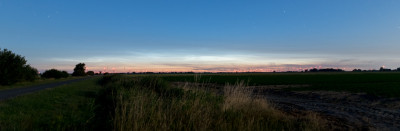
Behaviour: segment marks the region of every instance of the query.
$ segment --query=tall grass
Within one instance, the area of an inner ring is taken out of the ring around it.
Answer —
[[[188,87],[187,83],[185,87],[172,87],[168,82],[156,77],[134,78],[129,78],[121,76],[106,76],[101,82],[106,90],[99,98],[109,98],[108,103],[103,104],[112,108],[106,108],[110,117],[110,128],[113,130],[123,131],[128,130],[323,130],[323,123],[321,123],[320,118],[313,114],[300,117],[289,115],[273,108],[265,99],[252,97],[252,91],[242,81],[232,85],[227,84],[224,88],[224,95],[202,90],[197,87]]]

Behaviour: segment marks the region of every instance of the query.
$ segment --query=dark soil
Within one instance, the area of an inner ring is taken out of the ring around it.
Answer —
[[[254,87],[256,95],[264,97],[272,103],[279,109],[288,112],[311,111],[319,113],[327,118],[334,121],[339,129],[356,130],[400,130],[400,98],[387,98],[379,97],[362,93],[333,92],[331,91],[303,91],[299,92],[289,91],[284,91],[280,89],[265,86],[263,87]]]

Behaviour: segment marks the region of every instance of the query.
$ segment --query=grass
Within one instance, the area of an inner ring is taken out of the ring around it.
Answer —
[[[307,114],[303,116],[292,116],[275,109],[264,99],[251,97],[251,91],[247,90],[247,86],[242,83],[230,84],[226,85],[223,95],[203,90],[200,86],[190,87],[186,86],[180,87],[171,86],[168,82],[158,77],[139,77],[135,78],[123,76],[109,76],[102,79],[102,84],[105,88],[101,92],[97,100],[102,102],[102,114],[111,114],[107,119],[111,120],[103,129],[112,130],[324,130],[324,121],[314,114]]]
[[[53,83],[63,81],[75,79],[81,78],[79,77],[68,77],[68,78],[52,79],[38,79],[34,81],[30,82],[31,81],[25,81],[16,83],[16,84],[4,86],[0,85],[0,91],[3,90],[19,88],[27,87],[32,86],[45,84],[49,83]]]
[[[95,110],[95,98],[100,86],[96,84],[99,77],[87,80],[40,91],[36,93],[20,96],[13,99],[2,101],[0,103],[0,130],[83,130],[91,128],[91,121],[95,115],[94,108]],[[61,81],[61,79],[55,81]]]
[[[238,81],[243,80],[251,86],[274,85],[308,85],[301,88],[297,87],[288,89],[289,90],[318,90],[339,91],[358,92],[362,92],[373,95],[377,96],[390,97],[400,97],[400,72],[363,72],[359,73],[347,72],[342,72],[340,73],[266,73],[244,74],[183,74],[171,75],[167,74],[158,76],[166,80],[174,82],[201,82],[214,83],[218,84],[223,85],[227,83],[233,84]]]

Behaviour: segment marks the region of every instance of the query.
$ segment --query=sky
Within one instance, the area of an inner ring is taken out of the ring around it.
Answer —
[[[71,72],[76,64],[85,63],[88,70],[108,72],[160,72],[183,71],[208,72],[237,71],[241,72],[254,71],[263,72],[292,70],[296,71],[311,68],[341,68],[347,70],[351,70],[355,68],[368,69],[377,69],[382,66],[389,68],[396,68],[400,66],[400,0],[276,0],[168,0],[143,0],[139,1],[129,0],[112,1],[92,0],[0,0],[0,48],[6,48],[25,57],[29,64],[41,71],[53,68]]]

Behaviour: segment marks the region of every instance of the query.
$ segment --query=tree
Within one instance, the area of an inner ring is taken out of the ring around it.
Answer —
[[[43,78],[56,78],[54,79],[65,78],[69,76],[69,74],[65,71],[60,71],[56,69],[49,69],[51,70],[46,70],[42,75]]]
[[[74,72],[71,74],[74,76],[85,76],[86,75],[85,70],[86,68],[84,63],[79,63],[79,65],[78,63],[74,69]]]
[[[32,81],[36,79],[38,75],[37,70],[29,65],[25,64],[27,62],[24,57],[16,54],[6,49],[1,50],[0,48],[0,85],[10,85],[15,83],[21,81],[27,80]]]
[[[92,71],[88,71],[86,74],[92,76],[96,74]]]

